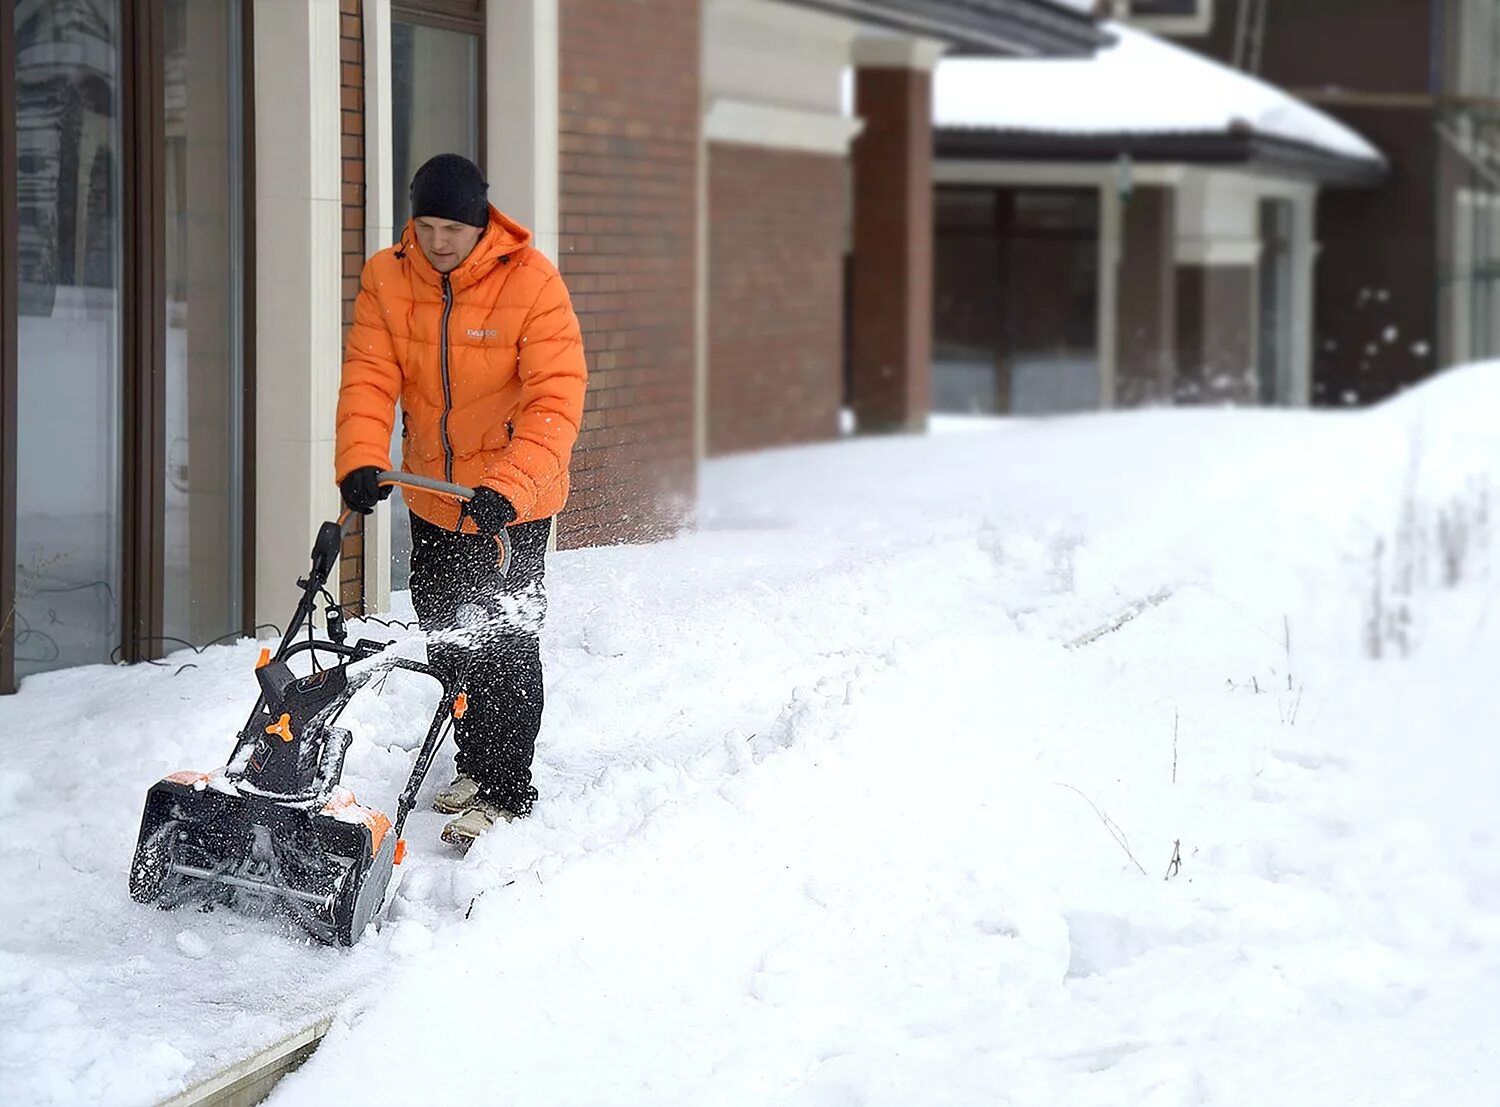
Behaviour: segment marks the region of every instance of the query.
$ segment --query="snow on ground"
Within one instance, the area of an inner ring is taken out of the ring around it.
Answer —
[[[253,696],[250,642],[154,667],[81,669],[34,678],[0,706],[6,754],[0,776],[0,1086],[9,1102],[146,1104],[336,1007],[325,1045],[273,1095],[273,1105],[355,1102],[618,1104],[1386,1105],[1495,1102],[1500,971],[1500,773],[1489,684],[1500,658],[1491,498],[1500,481],[1500,364],[1455,371],[1377,410],[1335,413],[1181,409],[1034,421],[941,423],[968,433],[862,440],[719,460],[704,467],[700,528],[666,543],[561,553],[551,562],[547,706],[533,819],[489,834],[462,859],[437,842],[440,816],[419,810],[388,920],[352,951],[311,946],[269,921],[138,907],[124,884],[145,787],[168,770],[219,764]],[[366,802],[396,795],[433,694],[396,677],[362,702],[346,778]]]

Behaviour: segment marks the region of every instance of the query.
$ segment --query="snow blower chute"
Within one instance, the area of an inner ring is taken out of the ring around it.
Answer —
[[[263,650],[255,673],[261,692],[225,767],[208,773],[186,771],[173,773],[149,789],[129,879],[131,898],[170,909],[186,903],[225,904],[288,915],[322,942],[353,945],[381,905],[394,867],[404,855],[403,826],[451,720],[467,708],[462,686],[427,664],[398,656],[351,671],[351,665],[381,655],[392,643],[362,639],[348,646],[342,610],[324,587],[340,553],[347,512],[339,522],[324,522],[318,532],[298,606],[275,655]],[[360,688],[394,668],[428,675],[442,684],[442,695],[398,802],[395,818],[360,804],[339,782],[352,734],[336,724],[341,713]],[[468,501],[471,489],[401,473],[381,472],[380,483],[406,485]],[[311,618],[320,595],[325,601],[326,638],[317,638]],[[502,570],[508,565],[509,547],[503,535],[498,541]]]

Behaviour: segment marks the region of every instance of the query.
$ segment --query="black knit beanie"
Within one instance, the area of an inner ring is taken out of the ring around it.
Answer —
[[[429,216],[480,227],[488,225],[487,183],[477,165],[459,154],[447,153],[432,157],[418,169],[410,184],[411,214],[413,218]]]

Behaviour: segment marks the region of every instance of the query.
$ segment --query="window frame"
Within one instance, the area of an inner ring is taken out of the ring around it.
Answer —
[[[16,442],[18,389],[17,332],[18,277],[16,260],[18,207],[17,190],[12,184],[18,172],[16,137],[16,67],[11,59],[0,59],[0,694],[15,691],[14,621],[17,507]],[[0,19],[9,30],[4,41],[12,43],[15,20],[15,0],[0,0]]]
[[[165,77],[164,11],[158,0],[119,0],[121,231],[120,341],[121,405],[121,574],[119,658],[130,663],[160,656],[165,594],[165,507],[163,477],[166,451]],[[13,610],[16,580],[18,367],[17,195],[16,74],[10,58],[0,65],[0,695],[16,691]],[[241,69],[240,110],[241,235],[240,280],[242,404],[242,454],[237,475],[242,487],[241,633],[254,634],[255,528],[255,250],[254,69],[253,0],[241,0],[239,25]],[[0,0],[0,21],[13,30],[17,0]]]
[[[477,110],[476,115],[477,137],[477,162],[487,175],[487,61],[485,0],[392,0],[389,20],[474,35],[477,40]]]

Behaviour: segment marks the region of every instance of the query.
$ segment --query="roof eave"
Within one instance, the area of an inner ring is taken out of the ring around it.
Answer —
[[[852,19],[868,25],[947,41],[958,53],[1008,57],[1091,57],[1098,49],[1114,41],[1090,15],[1043,0],[783,0],[793,4]]]
[[[1256,166],[1309,180],[1326,187],[1365,189],[1379,186],[1389,177],[1389,164],[1382,156],[1362,157],[1341,153],[1306,143],[1274,136],[1253,134],[1247,137],[1251,151],[1251,162]]]
[[[1343,154],[1310,144],[1249,131],[1081,133],[942,127],[934,130],[935,154],[940,159],[1108,163],[1125,156],[1141,164],[1186,164],[1245,168],[1332,187],[1367,188],[1380,184],[1389,173],[1386,161]]]

